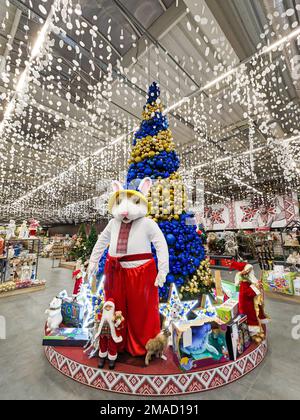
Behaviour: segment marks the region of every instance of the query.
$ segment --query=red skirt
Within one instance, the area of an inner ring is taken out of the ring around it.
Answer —
[[[105,276],[106,276],[104,288],[105,294],[105,299],[113,298],[115,302],[115,307],[116,311],[121,311],[125,319],[124,327],[121,331],[123,341],[118,344],[118,350],[121,351],[127,350],[132,356],[142,356],[146,354],[145,346],[149,339],[154,338],[160,331],[159,300],[158,288],[154,285],[157,274],[156,264],[153,258],[141,266],[134,268],[122,268],[120,261],[126,261],[126,257],[119,258],[108,256],[105,267]],[[137,255],[135,259],[131,255],[127,261],[146,259],[141,255]]]

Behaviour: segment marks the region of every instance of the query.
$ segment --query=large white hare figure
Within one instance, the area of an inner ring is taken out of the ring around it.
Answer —
[[[123,338],[119,351],[126,350],[133,356],[146,355],[145,346],[148,340],[156,336],[160,330],[159,301],[158,286],[163,286],[169,271],[169,258],[168,247],[164,236],[156,222],[146,217],[148,210],[147,196],[152,184],[151,178],[146,178],[141,181],[138,190],[124,189],[119,181],[113,181],[113,192],[108,204],[108,209],[114,217],[100,235],[91,255],[88,271],[89,277],[97,271],[99,260],[108,245],[109,251],[105,267],[105,280],[104,287],[106,299],[113,298],[116,306],[116,311],[122,311],[125,321],[125,326],[122,332]],[[151,243],[156,250],[158,262],[158,273],[151,249]]]

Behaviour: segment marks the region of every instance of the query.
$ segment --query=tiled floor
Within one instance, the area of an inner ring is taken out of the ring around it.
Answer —
[[[79,384],[65,377],[50,366],[44,355],[41,343],[45,318],[44,312],[53,296],[63,289],[72,290],[71,270],[63,269],[51,269],[51,262],[47,260],[41,260],[39,277],[48,279],[46,291],[0,300],[0,315],[6,316],[7,324],[7,340],[0,340],[0,399],[94,399],[98,400],[129,399],[129,396],[97,391]],[[300,315],[300,305],[269,300],[267,304],[267,309],[272,318],[272,322],[269,328],[269,354],[261,366],[241,380],[223,388],[205,393],[174,397],[174,399],[248,399],[300,399],[300,341],[293,340],[291,333],[293,326],[291,320],[296,315]]]

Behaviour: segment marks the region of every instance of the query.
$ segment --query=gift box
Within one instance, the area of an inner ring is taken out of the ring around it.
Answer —
[[[294,281],[294,293],[296,296],[300,296],[300,277],[296,277]]]
[[[235,360],[243,354],[251,344],[251,338],[247,322],[247,315],[240,315],[227,326],[226,338],[229,355],[231,360]]]
[[[238,314],[238,303],[237,301],[233,299],[229,299],[221,305],[216,308],[217,314],[220,319],[224,322],[227,323],[233,320]]]
[[[63,319],[63,324],[70,327],[74,327],[78,328],[82,327],[83,321],[84,310],[84,306],[74,301],[71,302],[66,299],[64,299],[62,304],[61,311]]]
[[[282,272],[282,273],[274,271],[264,271],[262,279],[263,283],[264,290],[269,291],[281,293],[290,295],[294,295],[294,281],[298,273],[292,272]]]
[[[230,298],[236,300],[234,301],[238,301],[239,295],[239,287],[234,284],[233,282],[227,281],[222,280],[222,288],[224,293]]]
[[[183,371],[188,371],[193,369],[229,361],[229,354],[227,346],[226,336],[227,326],[222,323],[214,321],[210,318],[206,319],[196,320],[185,322],[173,323],[173,351],[176,362]]]
[[[89,340],[89,330],[80,328],[59,328],[54,330],[48,335],[44,336],[42,345],[46,346],[67,347],[82,347],[86,345]]]

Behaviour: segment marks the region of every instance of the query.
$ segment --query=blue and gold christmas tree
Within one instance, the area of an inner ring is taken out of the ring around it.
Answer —
[[[181,178],[177,171],[180,166],[180,161],[176,151],[167,117],[163,113],[163,106],[160,99],[160,90],[158,84],[154,82],[149,88],[147,101],[142,114],[143,120],[133,139],[133,146],[130,159],[127,180],[128,184],[145,177],[150,177],[155,181],[149,196],[149,214],[159,225],[164,234],[169,247],[170,263],[170,272],[167,277],[167,281],[164,287],[160,289],[160,300],[167,300],[169,293],[170,285],[175,284],[183,299],[196,299],[200,294],[212,292],[213,282],[208,260],[206,259],[205,252],[201,237],[197,232],[196,227],[192,222],[194,215],[186,210],[186,192]]]

